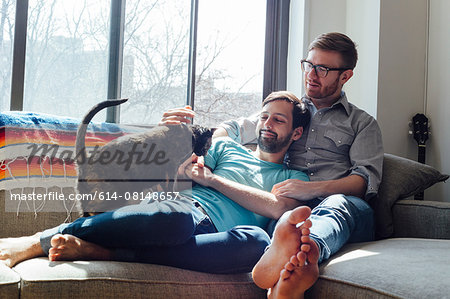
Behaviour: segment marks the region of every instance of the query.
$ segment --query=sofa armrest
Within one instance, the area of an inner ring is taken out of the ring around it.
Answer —
[[[421,238],[444,239],[450,239],[450,202],[425,201],[411,200],[398,200],[393,207],[393,211],[394,237],[408,237]]]

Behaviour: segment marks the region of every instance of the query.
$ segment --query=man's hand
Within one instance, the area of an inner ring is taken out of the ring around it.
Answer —
[[[186,169],[189,165],[193,163],[194,159],[197,160],[198,157],[193,153],[190,157],[179,166],[177,173],[179,177],[183,177],[185,174]]]
[[[193,155],[192,163],[196,163],[199,167],[203,168],[204,166],[204,156],[198,156],[194,154]]]
[[[202,156],[198,156],[194,153],[193,153],[190,158],[186,159],[179,167],[177,173],[178,173],[178,177],[182,178],[186,176],[186,171],[190,172],[192,170],[190,170],[192,165],[195,164],[200,168],[203,168],[204,166],[204,157]],[[192,179],[189,175],[187,176]],[[188,169],[189,167],[189,171]]]
[[[158,124],[159,125],[171,125],[183,123],[190,124],[192,119],[194,118],[195,114],[191,107],[190,106],[186,106],[183,108],[179,108],[171,109],[165,112],[164,113],[161,120]]]
[[[315,183],[315,182],[302,181],[297,179],[289,179],[274,185],[271,192],[276,196],[295,198],[295,199],[305,201],[321,196],[321,191]]]
[[[295,179],[290,179],[274,185],[271,192],[276,196],[280,196],[293,198],[304,201],[313,199],[319,197],[326,197],[335,194],[342,194],[350,196],[355,196],[363,199],[367,188],[365,179],[358,175],[350,175],[348,176],[337,180],[319,181],[303,181]]]
[[[215,176],[209,168],[204,166],[200,167],[201,166],[197,163],[193,163],[186,167],[185,172],[186,175],[195,182],[202,185],[206,187],[209,187],[211,183],[215,178]]]

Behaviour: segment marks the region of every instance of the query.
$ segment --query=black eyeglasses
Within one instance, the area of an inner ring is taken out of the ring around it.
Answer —
[[[314,69],[317,76],[322,78],[326,77],[329,71],[342,71],[350,69],[348,68],[330,68],[320,65],[315,65],[305,60],[301,60],[301,67],[304,72],[309,72],[313,70]]]

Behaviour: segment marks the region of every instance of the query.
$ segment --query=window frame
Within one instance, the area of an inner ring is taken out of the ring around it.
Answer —
[[[263,86],[263,99],[272,91],[286,89],[287,75],[287,67],[290,0],[266,0],[266,24]],[[108,68],[107,99],[120,98],[121,94],[123,57],[123,42],[125,18],[126,0],[111,0]],[[29,0],[17,0],[13,47],[13,60],[11,82],[11,89],[10,110],[23,111],[23,101],[26,55],[27,28]],[[186,104],[195,107],[195,74],[198,18],[198,0],[191,0],[191,12],[189,46],[189,55],[188,78],[186,96]],[[106,121],[118,123],[120,118],[120,107],[108,107]]]
[[[26,50],[27,31],[28,15],[28,8],[29,4],[27,0],[16,1],[16,9],[14,31],[13,52],[13,56],[11,80],[11,91],[10,110],[13,111],[17,110],[22,112],[23,108],[24,80],[25,74]]]

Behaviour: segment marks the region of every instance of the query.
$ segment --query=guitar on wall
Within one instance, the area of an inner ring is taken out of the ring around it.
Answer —
[[[426,142],[429,136],[429,125],[428,118],[423,114],[418,113],[412,118],[413,136],[418,145],[418,162],[424,164],[426,155]],[[419,200],[424,200],[424,192],[421,192],[415,195],[414,199]]]

